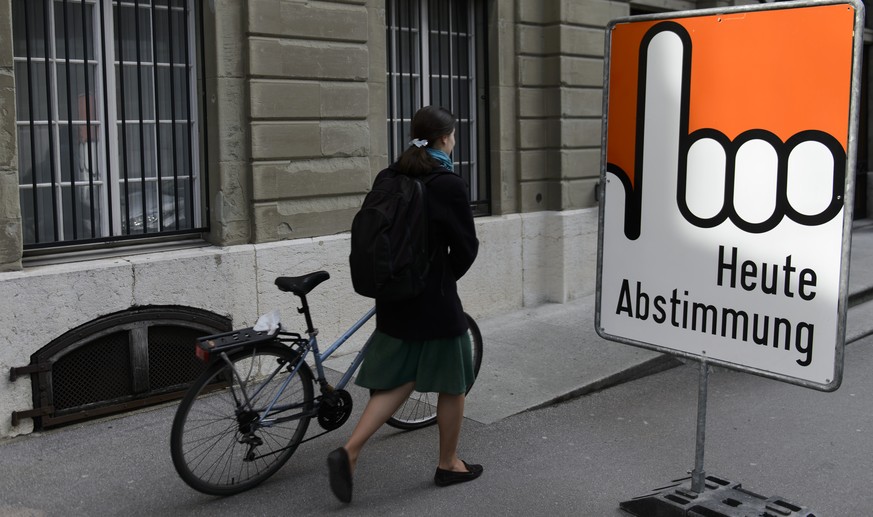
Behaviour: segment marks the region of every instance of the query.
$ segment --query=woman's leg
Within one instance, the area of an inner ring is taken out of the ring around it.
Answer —
[[[439,430],[439,443],[440,447],[438,468],[445,470],[463,472],[468,471],[463,462],[458,458],[457,451],[464,414],[465,394],[455,395],[440,393],[438,398],[437,409],[437,422]]]
[[[365,408],[363,413],[345,447],[349,457],[350,465],[353,471],[359,454],[368,439],[391,417],[410,395],[414,389],[414,381],[390,390],[373,392]]]

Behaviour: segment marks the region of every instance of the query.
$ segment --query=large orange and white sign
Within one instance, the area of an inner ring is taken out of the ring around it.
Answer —
[[[635,17],[613,22],[608,28],[606,136],[598,275],[597,329],[606,338],[711,362],[822,390],[835,390],[841,382],[848,262],[854,144],[856,74],[864,9],[860,2],[827,3],[804,2],[725,10],[680,13],[667,17]]]

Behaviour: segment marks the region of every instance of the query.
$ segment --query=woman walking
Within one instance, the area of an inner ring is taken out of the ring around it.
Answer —
[[[465,394],[474,377],[468,326],[455,284],[467,271],[477,256],[478,244],[465,181],[453,172],[451,154],[455,144],[455,118],[446,109],[429,106],[419,110],[412,119],[412,142],[397,161],[379,174],[404,174],[421,177],[426,181],[426,200],[430,223],[430,250],[435,253],[428,275],[424,292],[414,299],[393,302],[376,299],[376,329],[355,383],[374,391],[347,444],[329,453],[328,462],[331,490],[343,502],[351,502],[353,473],[364,444],[408,398],[413,390],[438,393],[437,422],[439,433],[439,456],[433,481],[440,487],[476,479],[484,471],[480,465],[469,464],[459,458],[457,452],[464,412]]]

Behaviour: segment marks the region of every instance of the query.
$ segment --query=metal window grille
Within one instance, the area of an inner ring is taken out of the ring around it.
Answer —
[[[137,237],[199,232],[205,230],[205,204],[204,125],[196,87],[198,83],[198,50],[202,58],[202,0],[12,0],[13,46],[16,88],[19,153],[19,184],[25,249],[93,243]]]
[[[476,215],[490,214],[490,185],[488,159],[488,145],[487,102],[478,102],[487,98],[488,79],[486,61],[487,53],[485,33],[487,27],[485,2],[473,0],[386,0],[387,40],[389,158],[394,162],[409,144],[412,116],[420,108],[427,105],[437,105],[449,109],[457,117],[456,142],[453,157],[455,169],[468,182],[472,207]]]

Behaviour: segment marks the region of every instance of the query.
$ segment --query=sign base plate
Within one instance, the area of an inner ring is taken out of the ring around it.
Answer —
[[[705,490],[700,494],[691,490],[691,477],[674,480],[670,485],[653,490],[651,494],[638,497],[620,503],[620,508],[632,515],[643,517],[728,517],[758,515],[764,515],[776,517],[815,517],[816,512],[806,507],[790,502],[778,496],[766,497],[744,489],[741,484],[722,479],[708,474],[705,479]]]

